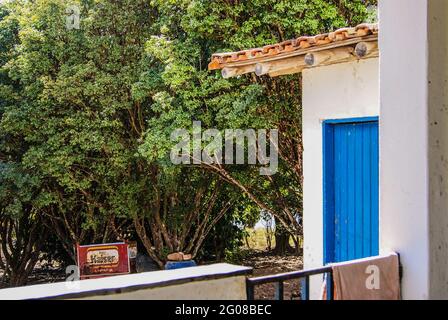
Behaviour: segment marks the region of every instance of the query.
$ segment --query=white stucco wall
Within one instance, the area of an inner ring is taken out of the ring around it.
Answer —
[[[74,298],[77,300],[247,300],[246,289],[246,276],[235,276],[226,278],[189,282],[189,283],[138,290],[116,294],[104,295],[98,295],[85,298]]]
[[[322,183],[323,179],[322,170],[322,121],[329,119],[340,119],[358,117],[379,116],[379,73],[378,58],[370,59],[303,70],[303,130],[304,152],[303,156],[304,166],[304,267],[306,269],[322,266],[323,262],[323,194]],[[322,276],[314,276],[310,285],[311,298],[318,298],[321,285]]]
[[[417,299],[448,298],[448,95],[448,0],[381,0],[379,5],[380,13],[380,37],[379,42],[381,54],[380,69],[380,100],[382,120],[380,126],[380,210],[381,246],[385,251],[389,248],[400,252],[403,268],[402,286],[404,299]]]
[[[381,74],[380,81],[381,102],[380,147],[380,207],[381,217],[380,222],[381,250],[395,250],[400,253],[404,271],[402,286],[404,299],[428,299],[428,218],[427,125],[428,121],[427,102],[427,5],[426,0],[413,0],[410,6],[408,0],[380,1],[380,33],[379,42],[381,54],[380,65]],[[412,45],[419,42],[419,46]]]

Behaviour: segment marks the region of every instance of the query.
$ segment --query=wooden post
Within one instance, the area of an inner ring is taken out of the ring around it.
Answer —
[[[226,79],[240,75],[249,73],[254,72],[255,68],[255,65],[242,65],[244,66],[226,67],[221,70],[222,77]]]
[[[280,70],[271,72],[269,74],[270,77],[276,77],[284,75],[288,75],[302,72],[304,68],[304,66],[299,66],[301,67],[296,67],[285,69]]]
[[[304,60],[307,66],[317,66],[323,64],[323,63],[328,61],[331,59],[332,55],[329,51],[321,51],[323,52],[318,52],[310,53],[306,54]]]
[[[314,67],[324,65],[326,65],[352,60],[354,57],[353,53],[354,49],[351,45],[347,47],[337,48],[329,50],[321,51],[314,52],[306,54],[305,59],[304,58],[305,64],[309,67]]]
[[[378,52],[378,44],[375,40],[375,42],[360,42],[356,45],[355,50],[355,55],[359,58],[363,58],[373,54],[376,52]]]
[[[272,75],[273,74],[289,74],[287,73],[282,73],[288,70],[299,70],[295,72],[299,72],[306,66],[303,56],[298,56],[289,58],[270,61],[256,64],[255,68],[255,72],[257,76],[268,74]]]

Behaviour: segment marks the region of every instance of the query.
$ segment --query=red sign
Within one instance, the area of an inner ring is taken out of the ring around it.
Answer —
[[[128,251],[128,244],[124,243],[112,243],[110,244],[88,245],[83,246],[77,245],[77,255],[78,265],[80,272],[80,278],[82,279],[93,278],[130,273],[130,265]]]

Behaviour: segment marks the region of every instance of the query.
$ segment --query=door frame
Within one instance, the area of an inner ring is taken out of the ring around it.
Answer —
[[[361,117],[338,119],[334,119],[324,120],[322,123],[322,143],[323,155],[322,159],[323,165],[323,217],[323,261],[324,265],[334,261],[334,250],[327,250],[330,248],[334,248],[334,218],[334,201],[335,203],[334,194],[334,161],[333,157],[334,153],[334,125],[341,124],[371,122],[378,122],[379,126],[379,116],[369,116],[367,117]]]

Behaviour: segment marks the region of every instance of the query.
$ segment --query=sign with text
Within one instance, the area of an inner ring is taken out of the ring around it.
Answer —
[[[130,273],[130,264],[128,250],[128,244],[124,243],[113,243],[109,244],[87,245],[77,245],[77,255],[78,265],[80,272],[80,278],[83,279],[93,278]]]

